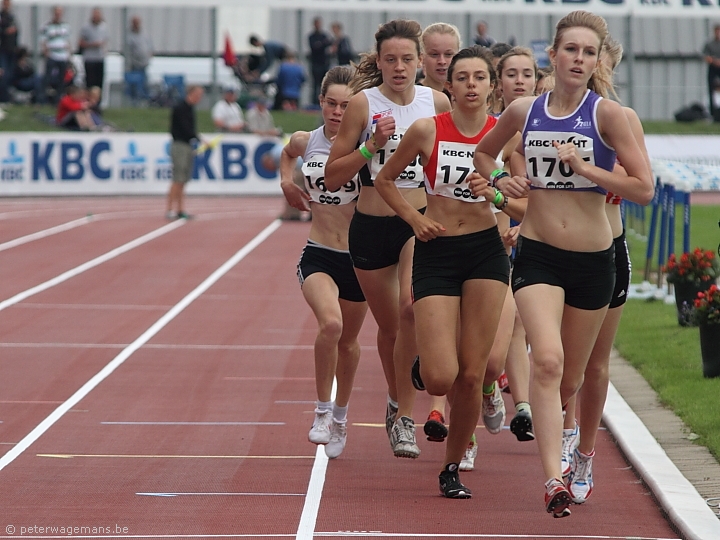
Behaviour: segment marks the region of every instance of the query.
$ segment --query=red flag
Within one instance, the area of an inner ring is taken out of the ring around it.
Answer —
[[[226,32],[225,39],[225,48],[223,56],[224,62],[226,66],[231,67],[236,63],[236,58],[234,54],[229,34]]]

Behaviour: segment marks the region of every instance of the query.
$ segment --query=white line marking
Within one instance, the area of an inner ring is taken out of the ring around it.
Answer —
[[[318,445],[316,451],[315,458],[307,490],[307,493],[296,535],[296,540],[313,540],[314,536],[316,522],[323,490],[327,466],[329,460],[325,453],[324,445]],[[335,400],[337,388],[337,382],[334,378],[331,393],[331,401]]]
[[[134,305],[112,304],[72,304],[50,303],[38,303],[26,302],[17,307],[24,308],[47,309],[76,309],[99,310],[166,310],[171,308],[171,305]]]
[[[275,404],[313,404],[313,405],[317,402],[310,400],[277,400],[276,399]]]
[[[281,224],[281,220],[275,220],[269,225],[172,308],[147,330],[86,383],[46,418],[14,447],[0,458],[0,472],[41,436],[68,411],[72,408],[136,351],[170,322],[198,297],[209,288],[272,234]],[[185,220],[180,220],[169,225],[181,224]],[[165,226],[157,231],[169,227]]]
[[[314,345],[281,345],[273,344],[251,345],[177,344],[163,344],[149,343],[142,347],[149,349],[176,350],[196,350],[261,351],[285,350],[289,351],[298,350],[314,350]],[[103,349],[112,348],[123,348],[130,345],[126,343],[120,344],[76,343],[67,343],[53,342],[45,343],[13,342],[0,342],[0,348],[99,348]],[[377,350],[376,346],[361,346],[361,350]],[[25,307],[24,303],[21,307]]]
[[[316,532],[314,537],[328,537],[332,538],[359,537],[404,538],[447,538],[470,539],[474,538],[483,539],[537,539],[560,540],[682,540],[678,538],[661,538],[651,537],[590,535],[576,535],[566,534],[560,535],[514,534],[448,534],[426,533],[385,533],[378,531],[339,531],[335,532]],[[44,539],[83,538],[110,539],[145,538],[161,539],[168,538],[291,538],[296,535],[290,534],[179,534],[134,535],[130,534],[120,535],[89,535],[85,536],[73,535],[62,535],[52,536],[48,535],[34,536],[24,534],[21,538]],[[17,539],[20,535],[14,536],[0,536],[0,539]]]
[[[102,421],[101,425],[156,425],[173,426],[178,425],[211,426],[280,426],[285,425],[285,422],[253,422],[249,421],[245,422],[213,422],[191,421],[179,421],[175,422],[171,421],[160,421],[156,422],[150,421]]]
[[[56,226],[17,238],[13,240],[0,244],[0,252],[29,242],[47,237],[58,233],[63,232],[88,223],[93,219],[90,216],[78,219]]]
[[[136,493],[136,495],[141,496],[169,497],[186,496],[297,496],[304,497],[306,493],[264,493],[256,492],[258,493],[246,492],[247,493],[239,492],[209,492],[205,493],[199,492],[183,492],[157,493],[148,492],[144,493]]]
[[[184,224],[186,220],[177,220],[131,241],[100,256],[63,273],[47,281],[20,293],[10,298],[0,302],[0,311],[20,302],[25,299],[48,289],[82,273],[137,247],[169,232]]]

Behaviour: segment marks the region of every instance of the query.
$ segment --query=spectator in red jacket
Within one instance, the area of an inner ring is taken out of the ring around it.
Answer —
[[[65,95],[59,101],[56,119],[56,124],[60,127],[72,130],[81,130],[86,131],[94,129],[96,126],[91,114],[89,101],[85,98],[85,90],[73,85],[67,87]]]

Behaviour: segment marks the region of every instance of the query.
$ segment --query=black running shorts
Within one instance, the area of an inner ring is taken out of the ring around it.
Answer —
[[[512,285],[514,293],[526,286],[542,283],[560,287],[565,291],[565,304],[579,309],[594,310],[602,308],[610,303],[615,283],[615,246],[614,242],[608,249],[597,252],[577,252],[560,249],[539,241],[526,238],[521,236],[518,240],[516,256],[514,262]]]
[[[631,278],[631,264],[629,256],[628,247],[624,230],[620,237],[614,238],[615,250],[615,256],[616,278],[612,299],[609,306],[612,309],[624,305],[627,299],[628,291]]]
[[[413,300],[416,301],[427,296],[461,296],[463,283],[468,280],[477,279],[492,279],[508,284],[510,269],[509,260],[496,226],[482,231],[458,236],[441,236],[426,242],[416,241],[413,262]]]
[[[398,216],[375,216],[364,214],[356,210],[351,221],[349,231],[349,249],[354,266],[359,269],[366,270],[375,270],[398,264],[401,251],[409,239],[414,237],[413,228]]]
[[[301,286],[308,277],[315,273],[324,273],[330,276],[339,288],[339,299],[355,302],[364,302],[365,298],[359,284],[348,252],[333,249],[309,240],[304,248],[297,266],[297,273]]]

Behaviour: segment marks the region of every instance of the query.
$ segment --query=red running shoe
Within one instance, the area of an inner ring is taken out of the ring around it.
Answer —
[[[445,423],[444,417],[439,410],[432,410],[429,415],[424,427],[424,431],[427,437],[427,440],[433,442],[443,442],[449,433]]]
[[[497,380],[499,387],[502,392],[510,394],[511,392],[509,385],[509,382],[505,371],[503,371],[500,376]]]
[[[570,495],[564,483],[560,479],[552,478],[546,482],[545,504],[547,512],[552,514],[554,518],[562,518],[570,515],[569,507],[572,502]]]

